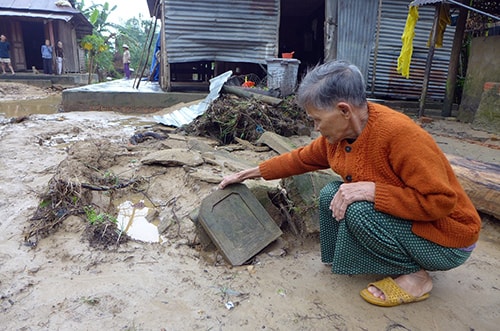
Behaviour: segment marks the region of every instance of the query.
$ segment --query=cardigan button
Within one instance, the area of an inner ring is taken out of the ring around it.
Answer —
[[[351,175],[347,175],[346,177],[346,181],[348,182],[352,182],[352,176]]]
[[[349,153],[350,151],[351,153],[352,147],[350,146],[346,146],[345,149],[345,151]]]

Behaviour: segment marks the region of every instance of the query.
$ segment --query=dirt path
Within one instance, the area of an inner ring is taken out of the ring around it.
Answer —
[[[40,195],[46,192],[48,183],[71,151],[70,146],[79,140],[110,142],[123,150],[124,154],[116,159],[111,168],[119,174],[138,173],[145,170],[134,161],[142,154],[140,148],[130,148],[128,139],[137,129],[152,126],[151,117],[138,117],[107,113],[69,113],[32,116],[21,123],[0,125],[0,208],[3,216],[0,220],[0,330],[312,330],[496,330],[500,319],[498,308],[500,304],[500,227],[497,220],[485,220],[480,241],[471,258],[462,266],[452,271],[432,273],[434,287],[431,298],[425,302],[388,309],[371,306],[361,299],[357,292],[379,276],[343,276],[331,274],[329,268],[320,262],[318,241],[314,238],[299,240],[286,233],[283,237],[256,258],[253,265],[231,268],[214,253],[203,254],[191,244],[196,242],[195,227],[187,216],[216,185],[196,177],[196,172],[182,167],[173,167],[155,177],[148,190],[151,199],[176,215],[180,222],[166,233],[162,243],[127,242],[116,249],[101,250],[92,248],[81,236],[86,226],[79,217],[69,217],[57,232],[32,247],[23,245],[23,236],[29,219],[37,209]],[[476,153],[484,161],[498,163],[499,150],[457,139],[456,132],[469,132],[471,140],[481,134],[459,124],[444,121],[432,123],[436,138],[446,151],[459,155]],[[233,153],[250,162],[257,162],[271,154],[240,151]],[[163,143],[173,146],[188,146],[189,138],[173,136]],[[204,165],[203,171],[221,177],[227,170],[211,165]],[[484,143],[491,135],[485,134]]]

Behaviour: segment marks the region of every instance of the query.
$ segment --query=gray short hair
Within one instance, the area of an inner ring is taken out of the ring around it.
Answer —
[[[342,101],[350,103],[357,107],[360,107],[366,104],[366,96],[364,79],[358,68],[354,65],[346,61],[331,61],[315,67],[310,70],[303,79],[297,91],[297,102],[299,106],[304,107],[311,106],[321,110],[327,110],[336,103]]]

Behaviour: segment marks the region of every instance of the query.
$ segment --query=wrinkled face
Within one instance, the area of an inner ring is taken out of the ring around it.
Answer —
[[[347,133],[349,129],[349,121],[338,107],[334,105],[331,109],[325,110],[321,110],[310,106],[306,108],[306,112],[311,119],[313,120],[314,124],[314,130],[320,132],[322,136],[326,138],[329,143],[335,144],[346,138]]]

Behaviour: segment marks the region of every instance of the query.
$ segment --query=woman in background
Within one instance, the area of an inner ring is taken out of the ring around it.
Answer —
[[[41,53],[43,61],[43,68],[44,74],[52,74],[53,72],[52,68],[53,50],[49,40],[45,40],[45,44],[41,46]]]
[[[58,75],[62,75],[63,69],[63,62],[64,56],[63,45],[61,41],[58,41],[58,42],[55,49],[56,60],[57,68],[57,73]]]

